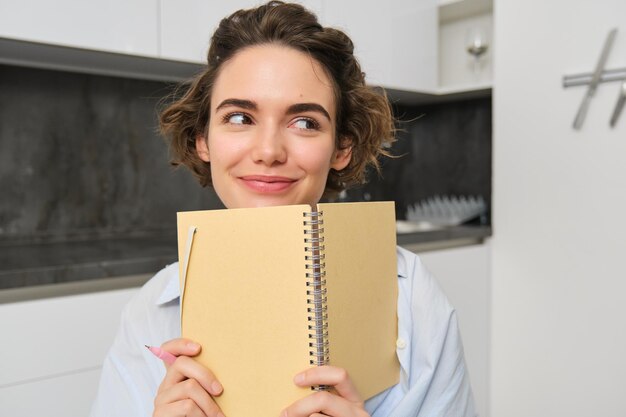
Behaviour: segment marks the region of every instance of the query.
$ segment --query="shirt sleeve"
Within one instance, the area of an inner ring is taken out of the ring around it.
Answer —
[[[456,319],[456,315],[453,311],[449,318],[448,325],[440,345],[436,348],[440,350],[439,356],[433,356],[432,361],[425,362],[422,372],[417,369],[413,369],[416,382],[412,384],[406,395],[406,400],[410,402],[415,401],[422,404],[416,414],[406,414],[406,416],[412,415],[421,416],[472,417],[476,416],[475,408],[468,375],[463,355],[463,350]]]
[[[405,414],[399,406],[399,414],[393,413],[394,416],[407,416],[475,417],[476,413],[459,330],[456,312],[450,304],[436,281],[416,256],[413,274],[411,297],[411,309],[413,318],[410,373],[408,379],[408,389],[402,403],[420,405]]]
[[[398,329],[399,337],[403,342],[397,350],[401,368],[400,383],[366,402],[366,406],[373,417],[476,417],[475,408],[463,352],[456,313],[436,281],[423,265],[416,255],[404,250],[398,252],[400,264],[399,270]]]
[[[147,416],[149,415],[143,404],[137,391],[137,386],[124,362],[125,362],[124,355],[119,347],[123,342],[117,342],[110,350],[103,364],[99,387],[91,411],[90,417],[101,417],[118,415],[139,416]]]
[[[90,417],[102,417],[121,416],[136,417],[151,416],[153,411],[153,403],[156,391],[165,374],[165,369],[162,363],[146,349],[145,345],[159,346],[165,341],[178,336],[179,328],[176,321],[178,316],[178,300],[159,306],[155,301],[161,286],[156,276],[135,295],[125,307],[122,314],[120,327],[104,361],[98,390],[91,411]]]

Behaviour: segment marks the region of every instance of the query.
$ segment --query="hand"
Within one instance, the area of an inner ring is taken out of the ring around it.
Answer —
[[[154,410],[153,417],[175,417],[179,416],[196,417],[225,417],[211,396],[219,396],[222,392],[223,388],[212,372],[191,358],[199,354],[202,346],[187,339],[180,338],[171,340],[163,344],[160,348],[178,357],[172,365],[166,365],[167,371],[165,376],[159,387],[154,403]]]
[[[307,370],[297,375],[294,379],[295,384],[302,387],[309,387],[315,385],[325,385],[333,387],[330,391],[322,391],[314,393],[293,403],[281,413],[281,417],[319,417],[323,416],[344,417],[365,417],[370,415],[365,411],[363,401],[353,384],[346,370],[342,368],[329,366],[319,366]]]

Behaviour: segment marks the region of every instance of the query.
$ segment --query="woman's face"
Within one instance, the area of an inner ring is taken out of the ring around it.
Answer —
[[[317,203],[323,194],[330,168],[340,170],[346,167],[350,159],[350,150],[336,150],[334,133],[336,127],[334,98],[332,84],[321,65],[306,54],[285,46],[263,45],[244,49],[223,65],[213,87],[208,132],[208,138],[198,137],[196,143],[198,153],[202,160],[210,163],[213,187],[226,207],[233,208]]]

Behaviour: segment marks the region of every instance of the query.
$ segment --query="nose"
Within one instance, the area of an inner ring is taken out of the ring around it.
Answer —
[[[280,129],[276,127],[267,126],[256,130],[253,140],[253,148],[251,154],[251,156],[256,163],[261,163],[271,167],[276,164],[280,164],[285,162],[287,158],[287,152],[285,146],[285,141]]]

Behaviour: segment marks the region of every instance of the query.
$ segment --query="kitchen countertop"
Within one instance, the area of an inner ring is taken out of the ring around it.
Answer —
[[[462,226],[464,225],[434,229],[410,233],[403,233],[397,234],[397,244],[408,249],[418,253],[432,250],[441,249],[480,243],[492,235],[492,230],[491,226],[482,226],[470,225]]]
[[[160,236],[125,238],[114,238],[97,240],[55,243],[10,245],[5,243],[0,248],[0,290],[32,286],[117,277],[156,272],[177,259],[176,236]]]
[[[27,287],[91,281],[109,282],[103,287],[112,289],[118,287],[114,281],[122,277],[150,276],[167,265],[177,260],[176,237],[159,235],[127,238],[116,238],[88,241],[55,243],[10,245],[6,243],[0,244],[0,290],[18,289]],[[417,252],[478,243],[491,235],[491,226],[458,226],[413,233],[398,234],[397,239],[399,245]]]

